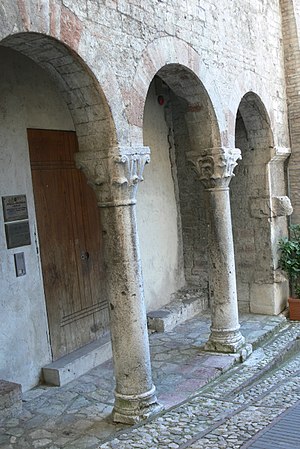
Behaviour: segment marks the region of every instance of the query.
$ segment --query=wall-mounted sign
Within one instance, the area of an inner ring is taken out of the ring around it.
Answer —
[[[30,231],[28,217],[28,211],[27,204],[26,195],[15,195],[13,196],[6,196],[2,197],[3,212],[5,225],[5,230],[7,246],[8,249],[15,248],[31,244]]]
[[[29,221],[25,219],[25,221],[16,222],[12,223],[5,223],[5,229],[7,245],[7,249],[15,248],[31,244]]]
[[[15,253],[14,256],[15,268],[16,272],[16,276],[18,277],[26,275],[25,258],[24,253],[22,252],[20,253]]]
[[[4,216],[4,221],[7,222],[15,221],[24,220],[28,219],[28,210],[27,206],[26,195],[16,195],[14,196],[8,196],[2,197],[3,208]]]

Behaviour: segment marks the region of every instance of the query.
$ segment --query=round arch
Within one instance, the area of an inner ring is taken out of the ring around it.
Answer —
[[[231,95],[228,102],[228,111],[227,115],[228,119],[227,124],[229,137],[231,146],[235,146],[236,117],[242,100],[247,94],[249,98],[250,92],[258,100],[254,102],[268,121],[272,134],[275,126],[273,108],[271,96],[267,94],[268,92],[268,87],[260,77],[252,72],[246,71],[236,79],[233,85]]]
[[[266,299],[258,297],[258,287],[267,284],[272,284],[273,273],[272,268],[272,241],[270,221],[271,213],[270,199],[271,193],[269,166],[273,153],[274,142],[270,119],[266,108],[261,98],[251,90],[245,94],[240,101],[236,114],[235,127],[235,146],[241,150],[242,158],[235,170],[235,176],[230,183],[232,211],[232,220],[235,250],[237,283],[239,306],[242,311],[255,311],[254,304],[260,301],[262,305]]]
[[[214,110],[217,126],[220,132],[220,137],[222,141],[222,145],[227,145],[226,119],[220,95],[217,87],[208,69],[203,63],[199,54],[188,44],[181,40],[173,37],[164,37],[155,40],[146,47],[139,61],[131,89],[131,99],[126,101],[127,115],[129,123],[140,141],[142,140],[142,132],[144,108],[149,86],[155,76],[167,77],[166,81],[175,87],[174,82],[171,78],[174,71],[181,71],[182,76],[191,82],[192,80],[192,85],[198,84],[206,93],[211,103],[212,109]],[[188,83],[181,83],[186,86]],[[178,82],[176,89],[179,89]]]
[[[156,72],[148,85],[143,113],[143,143],[151,148],[151,163],[145,172],[145,184],[139,187],[137,206],[145,288],[145,295],[148,307],[155,309],[165,305],[177,291],[183,288],[200,290],[204,298],[203,307],[208,307],[207,253],[206,210],[208,206],[206,194],[190,161],[190,155],[200,155],[203,149],[221,147],[221,138],[216,114],[208,92],[196,74],[189,67],[173,62],[165,65]],[[148,218],[151,209],[151,220]]]
[[[25,297],[31,287],[41,321],[41,330],[32,330],[34,309],[29,305],[27,311],[30,316],[28,333],[32,333],[32,338],[26,346],[27,351],[32,351],[36,342],[41,340],[40,332],[44,336],[47,325],[45,310],[46,304],[52,356],[58,358],[88,343],[106,332],[108,327],[108,315],[106,291],[106,280],[104,275],[101,225],[96,197],[75,165],[76,153],[96,159],[95,164],[108,157],[110,150],[118,144],[114,120],[105,94],[97,79],[88,66],[75,51],[64,43],[52,37],[37,32],[22,32],[4,37],[0,43],[1,56],[8,64],[7,74],[12,74],[10,81],[4,72],[1,86],[4,97],[1,119],[2,126],[7,128],[2,138],[6,177],[13,178],[10,173],[18,173],[11,181],[3,180],[4,194],[25,193],[28,209],[30,236],[38,235],[37,252],[42,255],[40,267],[35,251],[35,244],[28,245],[26,258],[36,269],[32,271],[24,292]],[[86,322],[80,337],[71,328],[79,318]],[[36,358],[35,372],[45,363],[45,355],[39,354]],[[49,351],[48,342],[43,340],[43,348],[40,352],[45,354]],[[89,267],[83,265],[84,258],[93,260]],[[87,316],[82,318],[82,304],[85,304]],[[108,169],[103,167],[103,175],[107,175]],[[97,303],[97,319],[93,311]],[[13,164],[9,159],[8,153],[12,153]],[[9,115],[12,127],[7,126]],[[21,358],[14,363],[21,364]],[[51,301],[55,297],[59,302]],[[32,112],[37,105],[36,113]]]
[[[37,33],[28,32],[11,35],[3,39],[0,43],[1,46],[10,48],[30,58],[47,72],[51,79],[54,81],[66,103],[72,116],[79,144],[79,151],[101,151],[105,155],[112,146],[116,144],[117,138],[114,124],[110,109],[103,91],[95,77],[91,71],[78,54],[61,42],[51,37]]]
[[[172,96],[182,100],[185,105],[184,110],[185,120],[189,133],[190,146],[188,150],[197,153],[202,149],[211,148],[221,146],[221,140],[217,117],[212,102],[208,93],[203,84],[192,70],[180,64],[171,63],[164,66],[156,73],[154,80],[157,87],[157,94],[161,93],[166,95],[169,102],[172,103]]]

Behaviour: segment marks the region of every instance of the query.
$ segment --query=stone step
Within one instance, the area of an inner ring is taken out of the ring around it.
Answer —
[[[274,317],[270,316],[269,321],[274,323],[273,326],[270,326],[270,329],[260,334],[262,335],[253,334],[246,337],[247,342],[251,344],[254,350],[266,344],[278,334],[283,329],[288,327],[288,322],[286,317],[286,313],[282,313]],[[242,332],[245,337],[245,333]]]
[[[112,350],[110,336],[105,336],[55,361],[42,368],[43,381],[47,384],[57,386],[62,386],[86,373],[93,368],[109,360],[112,356]]]
[[[300,352],[300,324],[291,324],[288,320],[283,327],[278,324],[277,331],[274,328],[274,332],[265,339],[261,339],[251,356],[243,364],[239,364],[229,372],[220,377],[217,382],[214,380],[202,389],[202,393],[207,394],[211,394],[215,397],[219,397],[226,398],[231,397],[249,388],[256,383],[272,370],[276,369],[290,359],[296,354]]]
[[[178,292],[175,299],[161,309],[147,313],[147,319],[148,329],[153,332],[167,332],[172,330],[175,326],[184,322],[187,320],[192,318],[199,313],[208,309],[208,301],[207,297],[195,289],[191,289]]]
[[[16,383],[11,382],[4,380],[0,380],[0,420],[5,418],[16,417],[22,410],[22,394],[21,385]]]

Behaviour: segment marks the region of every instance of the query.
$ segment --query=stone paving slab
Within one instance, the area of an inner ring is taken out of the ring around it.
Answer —
[[[228,384],[228,388],[224,393],[224,386],[222,382],[214,381],[208,385],[207,389],[213,389],[214,397],[220,397],[224,398],[224,394],[231,395],[241,389],[245,390],[246,386],[255,380],[256,377],[261,377],[263,373],[268,372],[272,364],[281,363],[283,360],[287,350],[293,350],[293,346],[299,347],[300,323],[295,324],[288,324],[277,333],[276,337],[255,354],[245,361],[242,366],[237,366],[230,371],[230,383]]]
[[[198,398],[199,393],[207,382],[211,381],[215,390],[219,385],[218,379],[224,378],[226,393],[229,397],[233,390],[224,373],[230,370],[238,388],[242,385],[237,381],[239,374],[233,366],[234,360],[233,356],[202,353],[201,348],[208,336],[210,321],[207,313],[177,327],[169,334],[153,334],[150,339],[152,357],[153,375],[160,399],[168,411],[152,421],[132,428],[112,423],[110,416],[114,400],[113,394],[114,386],[113,370],[111,361],[93,369],[87,374],[63,387],[51,387],[41,386],[24,394],[23,411],[20,416],[0,423],[0,449],[33,449],[41,447],[47,449],[95,449],[103,446],[120,449],[124,447],[163,448],[175,449],[181,445],[192,441],[201,432],[207,433],[212,427],[217,426],[233,414],[238,413],[242,404],[225,399],[225,392],[219,389],[216,396],[205,390],[206,397]],[[248,340],[259,339],[287,323],[283,317],[270,317],[246,315],[241,317],[241,327]],[[260,356],[251,355],[254,364],[263,364],[266,358],[270,361],[277,350],[281,352],[286,344],[297,336],[296,325],[292,325],[287,331],[284,345],[276,344],[271,351],[266,346]],[[247,362],[238,368],[248,367],[242,374],[244,380],[250,379],[254,372],[252,364]],[[255,339],[250,330],[255,334]]]
[[[0,379],[0,420],[9,417],[18,415],[22,409],[22,398],[21,385],[16,383],[10,382]]]
[[[234,393],[230,384],[230,375],[219,378],[218,386],[223,390],[223,399],[213,397],[215,381],[208,385],[206,389],[190,400],[157,418],[101,445],[99,449],[125,449],[142,447],[141,441],[152,449],[199,449],[242,448],[245,443],[250,441],[261,430],[269,425],[294,403],[300,401],[300,388],[297,384],[300,371],[300,352],[291,359],[276,368],[270,373],[264,373],[263,377],[256,380],[245,389],[252,392],[247,401],[240,401],[241,392]],[[238,371],[245,371],[243,365]],[[297,435],[300,441],[300,430]],[[252,374],[251,364],[249,373]],[[280,438],[285,438],[283,433]],[[272,449],[278,446],[273,445]]]

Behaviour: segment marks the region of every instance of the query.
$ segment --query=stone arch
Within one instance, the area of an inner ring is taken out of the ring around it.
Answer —
[[[244,311],[259,311],[254,304],[261,303],[261,310],[267,310],[263,308],[265,298],[259,296],[264,285],[271,285],[274,280],[272,249],[272,241],[270,219],[272,215],[270,173],[269,163],[272,159],[274,146],[273,136],[270,119],[265,106],[260,97],[252,92],[248,92],[241,99],[236,113],[235,132],[235,146],[241,149],[242,158],[235,170],[235,176],[231,182],[232,219],[235,248],[238,298],[240,309]]]
[[[28,32],[11,35],[3,39],[0,43],[1,46],[8,47],[30,58],[46,71],[56,84],[69,109],[73,119],[79,145],[79,151],[98,151],[106,155],[111,147],[116,145],[117,138],[114,124],[110,109],[103,91],[95,77],[91,71],[79,56],[70,48],[61,42],[51,37],[37,33]]]
[[[210,97],[205,87],[193,71],[180,64],[168,64],[163,67],[157,72],[156,77],[159,77],[163,82],[178,98],[182,98],[186,104],[185,118],[189,132],[190,142],[190,151],[197,153],[202,149],[217,147],[221,145],[220,133],[216,114]]]
[[[169,63],[160,68],[154,75],[149,84],[143,114],[143,132],[144,144],[151,148],[151,164],[144,173],[145,183],[139,187],[137,204],[146,298],[148,305],[152,308],[157,308],[168,302],[178,289],[184,288],[201,290],[202,307],[208,306],[207,275],[207,242],[206,219],[207,199],[203,187],[192,169],[191,154],[200,156],[204,149],[221,147],[221,138],[216,114],[208,92],[199,78],[190,68],[178,63]],[[148,217],[151,209],[151,221]]]
[[[127,145],[129,136],[128,131],[128,126],[124,111],[124,103],[119,85],[113,69],[111,69],[111,63],[100,48],[98,35],[93,33],[91,28],[82,26],[82,21],[83,17],[78,10],[75,5],[66,6],[62,3],[47,2],[42,6],[37,2],[24,0],[20,0],[13,4],[8,8],[3,9],[0,19],[0,41],[6,39],[11,40],[12,37],[24,33],[29,36],[35,34],[38,36],[43,36],[49,48],[50,44],[60,43],[68,48],[73,55],[84,61],[84,68],[91,67],[94,77],[101,89],[103,95],[113,118],[118,144]],[[11,24],[13,24],[13,33]]]
[[[182,74],[185,67],[186,73],[194,74],[189,79],[194,80],[187,95],[190,95],[194,83],[202,86],[210,99],[211,105],[214,111],[216,120],[221,135],[222,145],[227,145],[226,119],[220,94],[217,85],[210,75],[209,71],[201,59],[201,56],[189,45],[180,39],[172,37],[164,37],[155,40],[146,47],[139,61],[131,89],[126,95],[127,98],[126,103],[128,121],[132,128],[132,132],[141,142],[142,138],[142,131],[144,107],[149,87],[155,75],[160,72],[162,76],[166,76],[166,66],[176,71],[176,67],[182,67]],[[169,78],[170,83],[171,75],[167,75]]]
[[[274,141],[270,118],[265,106],[260,97],[255,92],[247,92],[242,98],[239,104],[236,115],[235,140],[237,140],[238,124],[245,129],[248,146],[260,153],[259,158],[262,164],[264,162],[266,163],[270,161],[272,156],[272,150],[274,146]]]
[[[233,84],[232,93],[228,101],[227,124],[230,142],[230,146],[234,146],[235,139],[236,117],[240,104],[242,98],[249,93],[253,93],[259,101],[257,103],[269,121],[270,130],[273,132],[275,124],[274,121],[274,114],[272,106],[271,96],[268,93],[268,87],[260,77],[252,72],[246,71],[239,76]]]
[[[42,366],[48,364],[51,359],[49,342],[45,330],[49,321],[45,311],[45,297],[43,289],[43,281],[34,243],[33,235],[37,235],[36,226],[40,221],[37,217],[37,201],[33,197],[32,181],[33,177],[30,169],[26,128],[43,128],[43,131],[69,131],[75,129],[78,142],[78,156],[90,158],[97,165],[101,166],[103,178],[109,177],[109,167],[105,164],[101,165],[103,159],[107,159],[111,150],[115,150],[119,142],[112,113],[105,94],[97,79],[88,66],[74,50],[61,41],[41,33],[31,32],[22,32],[4,37],[0,43],[1,57],[11,58],[11,73],[21,66],[26,74],[24,84],[30,88],[28,96],[24,95],[18,104],[25,98],[34,98],[34,87],[28,82],[28,73],[40,75],[43,81],[38,87],[39,101],[42,111],[47,103],[47,94],[41,96],[41,89],[47,84],[49,88],[46,93],[52,92],[57,98],[51,102],[51,113],[55,116],[55,105],[63,105],[57,117],[67,116],[68,118],[60,123],[58,119],[47,122],[47,118],[35,120],[37,113],[31,121],[23,118],[26,114],[26,108],[22,106],[22,121],[15,120],[17,132],[9,129],[1,141],[1,158],[4,162],[2,170],[7,172],[6,179],[13,178],[9,173],[17,173],[16,180],[9,182],[3,180],[3,195],[25,193],[27,198],[30,232],[32,245],[25,248],[26,260],[33,268],[23,293],[25,298],[30,297],[26,311],[30,317],[28,321],[28,339],[24,338],[25,343],[20,346],[25,354],[33,354],[38,345],[37,355],[28,355],[28,360],[35,359],[28,377],[22,374],[27,371],[25,357],[13,360],[9,369],[17,372],[16,376],[22,377],[25,387],[32,386],[36,383]],[[92,201],[94,209],[87,220],[84,229],[77,223],[78,235],[73,238],[89,233],[96,244],[98,267],[103,261],[100,224],[96,198]],[[102,294],[98,296],[101,312],[105,309],[105,321],[108,322],[107,301],[106,292],[102,295],[107,283],[103,273],[96,272],[103,286]],[[81,204],[86,204],[84,194],[87,182],[83,181],[76,189],[76,200],[83,197]],[[70,201],[65,200],[68,207],[68,217],[75,217],[75,194]],[[99,336],[104,328],[99,320],[99,327],[90,333],[90,324],[86,336],[91,339]],[[12,291],[13,301],[19,301],[20,294],[18,285],[12,283]],[[40,329],[36,329],[34,321],[36,310],[41,324]],[[19,118],[17,106],[12,114],[12,105],[8,105],[12,117]],[[73,159],[64,172],[75,170]],[[5,260],[9,262],[11,255],[8,251],[3,251]],[[42,246],[41,232],[39,227],[39,253]],[[1,111],[1,120],[6,112],[4,102]],[[69,177],[63,186],[74,184]],[[16,88],[10,98],[17,98],[18,92]],[[8,159],[9,151],[12,151],[13,163]],[[19,321],[15,326],[22,335]],[[75,333],[76,344],[87,344],[79,341]],[[22,80],[22,68],[17,78]],[[62,217],[64,212],[57,207]],[[5,74],[3,88],[6,89]],[[46,270],[42,269],[44,280]],[[17,86],[14,79],[11,85]],[[38,75],[32,77],[38,81]],[[80,210],[77,201],[76,210]],[[96,278],[91,276],[91,283]],[[60,185],[60,178],[56,185]],[[56,192],[56,199],[60,196]],[[29,110],[35,107],[30,105]],[[94,232],[90,231],[93,225]],[[92,225],[87,224],[88,219]],[[36,303],[36,308],[31,305]],[[76,148],[76,142],[72,149]],[[67,351],[73,350],[68,347]],[[7,317],[9,322],[9,311]],[[94,316],[91,311],[90,316]]]

